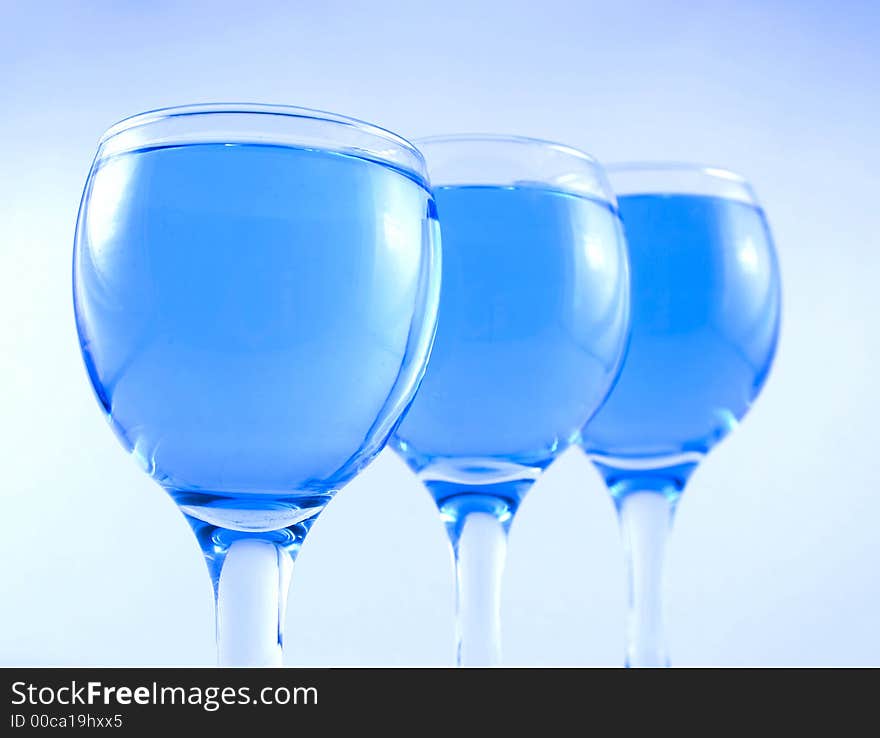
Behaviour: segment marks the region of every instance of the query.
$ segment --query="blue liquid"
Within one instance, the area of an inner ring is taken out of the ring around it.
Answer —
[[[446,501],[462,494],[499,516],[514,508],[539,472],[572,441],[603,400],[617,372],[627,334],[628,278],[626,255],[618,216],[609,204],[532,185],[512,187],[474,186],[441,187],[435,191],[443,240],[443,283],[435,345],[422,386],[392,442],[434,495],[442,510]]]
[[[78,229],[74,268],[75,303],[82,350],[93,386],[120,440],[151,476],[168,489],[190,518],[239,531],[277,530],[309,519],[382,448],[413,395],[426,363],[435,322],[439,275],[436,215],[431,194],[415,176],[354,155],[273,145],[209,143],[139,150],[96,162],[86,191]]]
[[[605,405],[584,430],[584,447],[593,457],[614,492],[667,486],[680,491],[699,458],[737,425],[764,384],[776,349],[780,318],[780,281],[775,253],[763,211],[747,203],[710,196],[652,194],[620,197],[619,204],[629,245],[632,285],[632,338],[619,380]]]

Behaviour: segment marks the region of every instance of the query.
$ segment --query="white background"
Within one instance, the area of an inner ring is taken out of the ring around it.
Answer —
[[[0,664],[210,664],[214,660],[211,588],[196,543],[171,501],[120,449],[91,395],[75,337],[70,290],[71,243],[80,193],[98,137],[108,125],[129,114],[166,105],[222,100],[276,102],[327,109],[376,122],[407,136],[475,130],[530,135],[565,141],[607,160],[659,158],[705,162],[738,170],[752,180],[770,216],[782,262],[785,311],[780,355],[765,391],[744,423],[697,471],[681,506],[670,553],[669,604],[671,652],[677,664],[880,664],[880,561],[877,410],[880,146],[877,142],[880,14],[872,2],[542,2],[342,3],[0,2],[0,500]],[[452,573],[442,527],[428,495],[388,451],[338,496],[315,526],[295,568],[287,627],[290,664],[448,664],[452,662]],[[512,531],[503,607],[506,664],[620,664],[625,590],[615,516],[598,477],[581,455],[569,451],[528,495]]]

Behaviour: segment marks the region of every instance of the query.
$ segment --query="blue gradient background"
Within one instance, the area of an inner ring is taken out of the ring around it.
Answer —
[[[880,664],[880,501],[876,423],[878,408],[880,229],[880,95],[880,10],[875,2],[553,2],[339,3],[0,2],[0,388],[3,533],[0,537],[0,664],[212,664],[213,624],[210,583],[193,538],[173,504],[121,451],[91,395],[76,343],[70,292],[70,254],[77,205],[97,139],[109,123],[134,112],[167,105],[218,100],[281,102],[334,110],[370,120],[408,136],[479,129],[546,137],[587,149],[604,160],[660,158],[703,161],[736,169],[752,179],[765,205],[777,240],[784,278],[784,324],[779,358],[763,394],[741,428],[707,459],[682,502],[670,552],[669,605],[671,652],[677,664]],[[297,564],[291,593],[287,661],[292,664],[449,664],[452,660],[452,575],[444,532],[429,498],[397,458],[388,451],[338,497],[315,526]],[[614,514],[597,475],[582,456],[569,451],[527,497],[512,532],[503,608],[506,664],[620,664],[623,638],[623,570]]]

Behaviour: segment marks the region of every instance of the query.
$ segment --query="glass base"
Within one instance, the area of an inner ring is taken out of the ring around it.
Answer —
[[[488,464],[482,460],[479,465],[449,467],[445,465],[441,468],[433,466],[419,472],[419,478],[433,497],[447,527],[447,531],[454,547],[459,538],[464,521],[473,514],[487,514],[495,518],[502,526],[506,533],[518,508],[526,494],[542,471],[542,468],[503,462]]]
[[[674,501],[681,495],[693,472],[705,456],[701,452],[688,452],[671,456],[639,458],[616,457],[593,452],[586,452],[588,457],[602,476],[609,491],[617,503],[629,494],[644,492],[657,492]]]
[[[215,589],[218,585],[221,571],[230,548],[238,541],[250,540],[273,544],[294,560],[305,537],[320,513],[332,498],[333,494],[276,496],[262,495],[235,495],[175,490],[168,491],[189,523],[203,552]]]

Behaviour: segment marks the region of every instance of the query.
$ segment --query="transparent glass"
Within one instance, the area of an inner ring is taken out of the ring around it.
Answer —
[[[606,167],[616,193],[629,247],[632,285],[632,335],[620,377],[607,401],[582,432],[582,446],[602,475],[618,508],[629,574],[630,593],[627,662],[631,666],[663,666],[669,663],[663,627],[662,580],[666,542],[677,502],[694,469],[713,446],[737,426],[764,385],[776,351],[781,315],[781,288],[778,262],[766,217],[751,187],[742,177],[721,169],[687,164],[625,164]]]
[[[171,495],[191,525],[207,561],[216,596],[219,662],[226,665],[280,664],[284,613],[291,565],[311,525],[333,495],[371,461],[381,449],[412,398],[424,372],[435,330],[440,274],[440,253],[435,207],[421,155],[410,143],[375,126],[329,113],[281,106],[223,104],[166,109],[136,116],[112,127],[102,138],[85,187],[77,224],[73,269],[76,324],[88,374],[101,407],[124,448]]]
[[[627,256],[615,200],[599,165],[590,156],[569,147],[539,140],[498,136],[472,135],[424,139],[417,142],[427,160],[438,207],[444,246],[443,282],[437,338],[422,387],[391,442],[434,497],[447,528],[455,558],[457,577],[458,662],[462,665],[493,665],[500,661],[500,589],[508,528],[524,495],[554,458],[578,438],[578,432],[603,401],[617,375],[628,332],[629,286]]]

